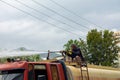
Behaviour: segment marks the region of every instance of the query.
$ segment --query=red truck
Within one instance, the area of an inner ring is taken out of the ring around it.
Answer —
[[[68,75],[67,70],[65,66],[64,62],[60,61],[44,62],[32,62],[22,61],[18,61],[20,62],[15,62],[3,64],[0,64],[0,80],[72,80],[67,78],[69,77],[66,75]]]

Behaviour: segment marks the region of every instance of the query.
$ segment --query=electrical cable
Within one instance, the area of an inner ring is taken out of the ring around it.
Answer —
[[[54,24],[53,24],[41,19],[40,18],[33,15],[29,13],[28,12],[14,6],[10,4],[9,3],[2,0],[0,0],[1,2],[14,8],[30,16],[35,18],[36,19],[48,24],[52,26],[60,29],[67,32],[80,37],[83,37],[70,31],[62,28]]]
[[[74,12],[66,8],[60,4],[53,0],[50,0],[51,2],[62,8],[68,12],[78,17],[87,22],[96,26],[100,28],[104,28],[100,26],[99,26],[96,24],[80,16]]]
[[[81,26],[82,27],[88,30],[88,28],[91,29],[88,27],[83,25],[67,17],[62,15],[59,13],[50,8],[49,8],[42,4],[34,0],[32,0],[33,2],[42,7],[58,15],[71,22]]]
[[[61,20],[56,19],[40,11],[36,9],[31,7],[28,5],[27,5],[24,3],[18,0],[15,0],[15,1],[28,8],[34,10],[34,11],[39,13],[43,15],[48,17],[53,20],[58,21],[58,22],[68,26],[69,27],[73,28],[74,29],[76,28],[71,25],[61,21]],[[81,31],[81,29],[77,28],[76,29]]]

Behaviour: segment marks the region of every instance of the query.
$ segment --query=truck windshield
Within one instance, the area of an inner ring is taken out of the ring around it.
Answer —
[[[16,69],[14,70],[8,70],[0,71],[0,80],[23,80],[23,77],[24,69]]]

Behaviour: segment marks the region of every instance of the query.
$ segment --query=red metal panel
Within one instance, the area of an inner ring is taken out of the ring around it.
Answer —
[[[65,80],[65,77],[62,65],[59,63],[57,65],[59,76],[60,80]]]
[[[50,64],[46,64],[47,73],[48,77],[48,80],[52,80],[51,69],[50,68]]]
[[[24,76],[24,80],[28,80],[28,64],[26,64],[25,67]]]
[[[28,71],[27,68],[24,72],[24,80],[28,80]]]
[[[3,64],[0,64],[0,70],[8,70],[12,69],[25,68],[25,64],[26,66],[27,62],[22,62],[24,61],[20,62],[16,62]]]

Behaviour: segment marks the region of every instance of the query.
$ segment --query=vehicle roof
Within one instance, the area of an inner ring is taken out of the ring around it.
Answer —
[[[0,64],[0,70],[4,70],[17,69],[19,68],[20,70],[20,68],[23,69],[25,68],[25,64],[27,64],[27,62],[25,61],[20,62],[22,61],[18,62],[14,62],[8,63]]]
[[[34,62],[20,61],[18,62],[14,62],[8,63],[0,64],[0,70],[5,70],[18,69],[25,69],[28,63],[29,64],[60,64],[58,63],[52,63],[52,61],[44,61]]]

